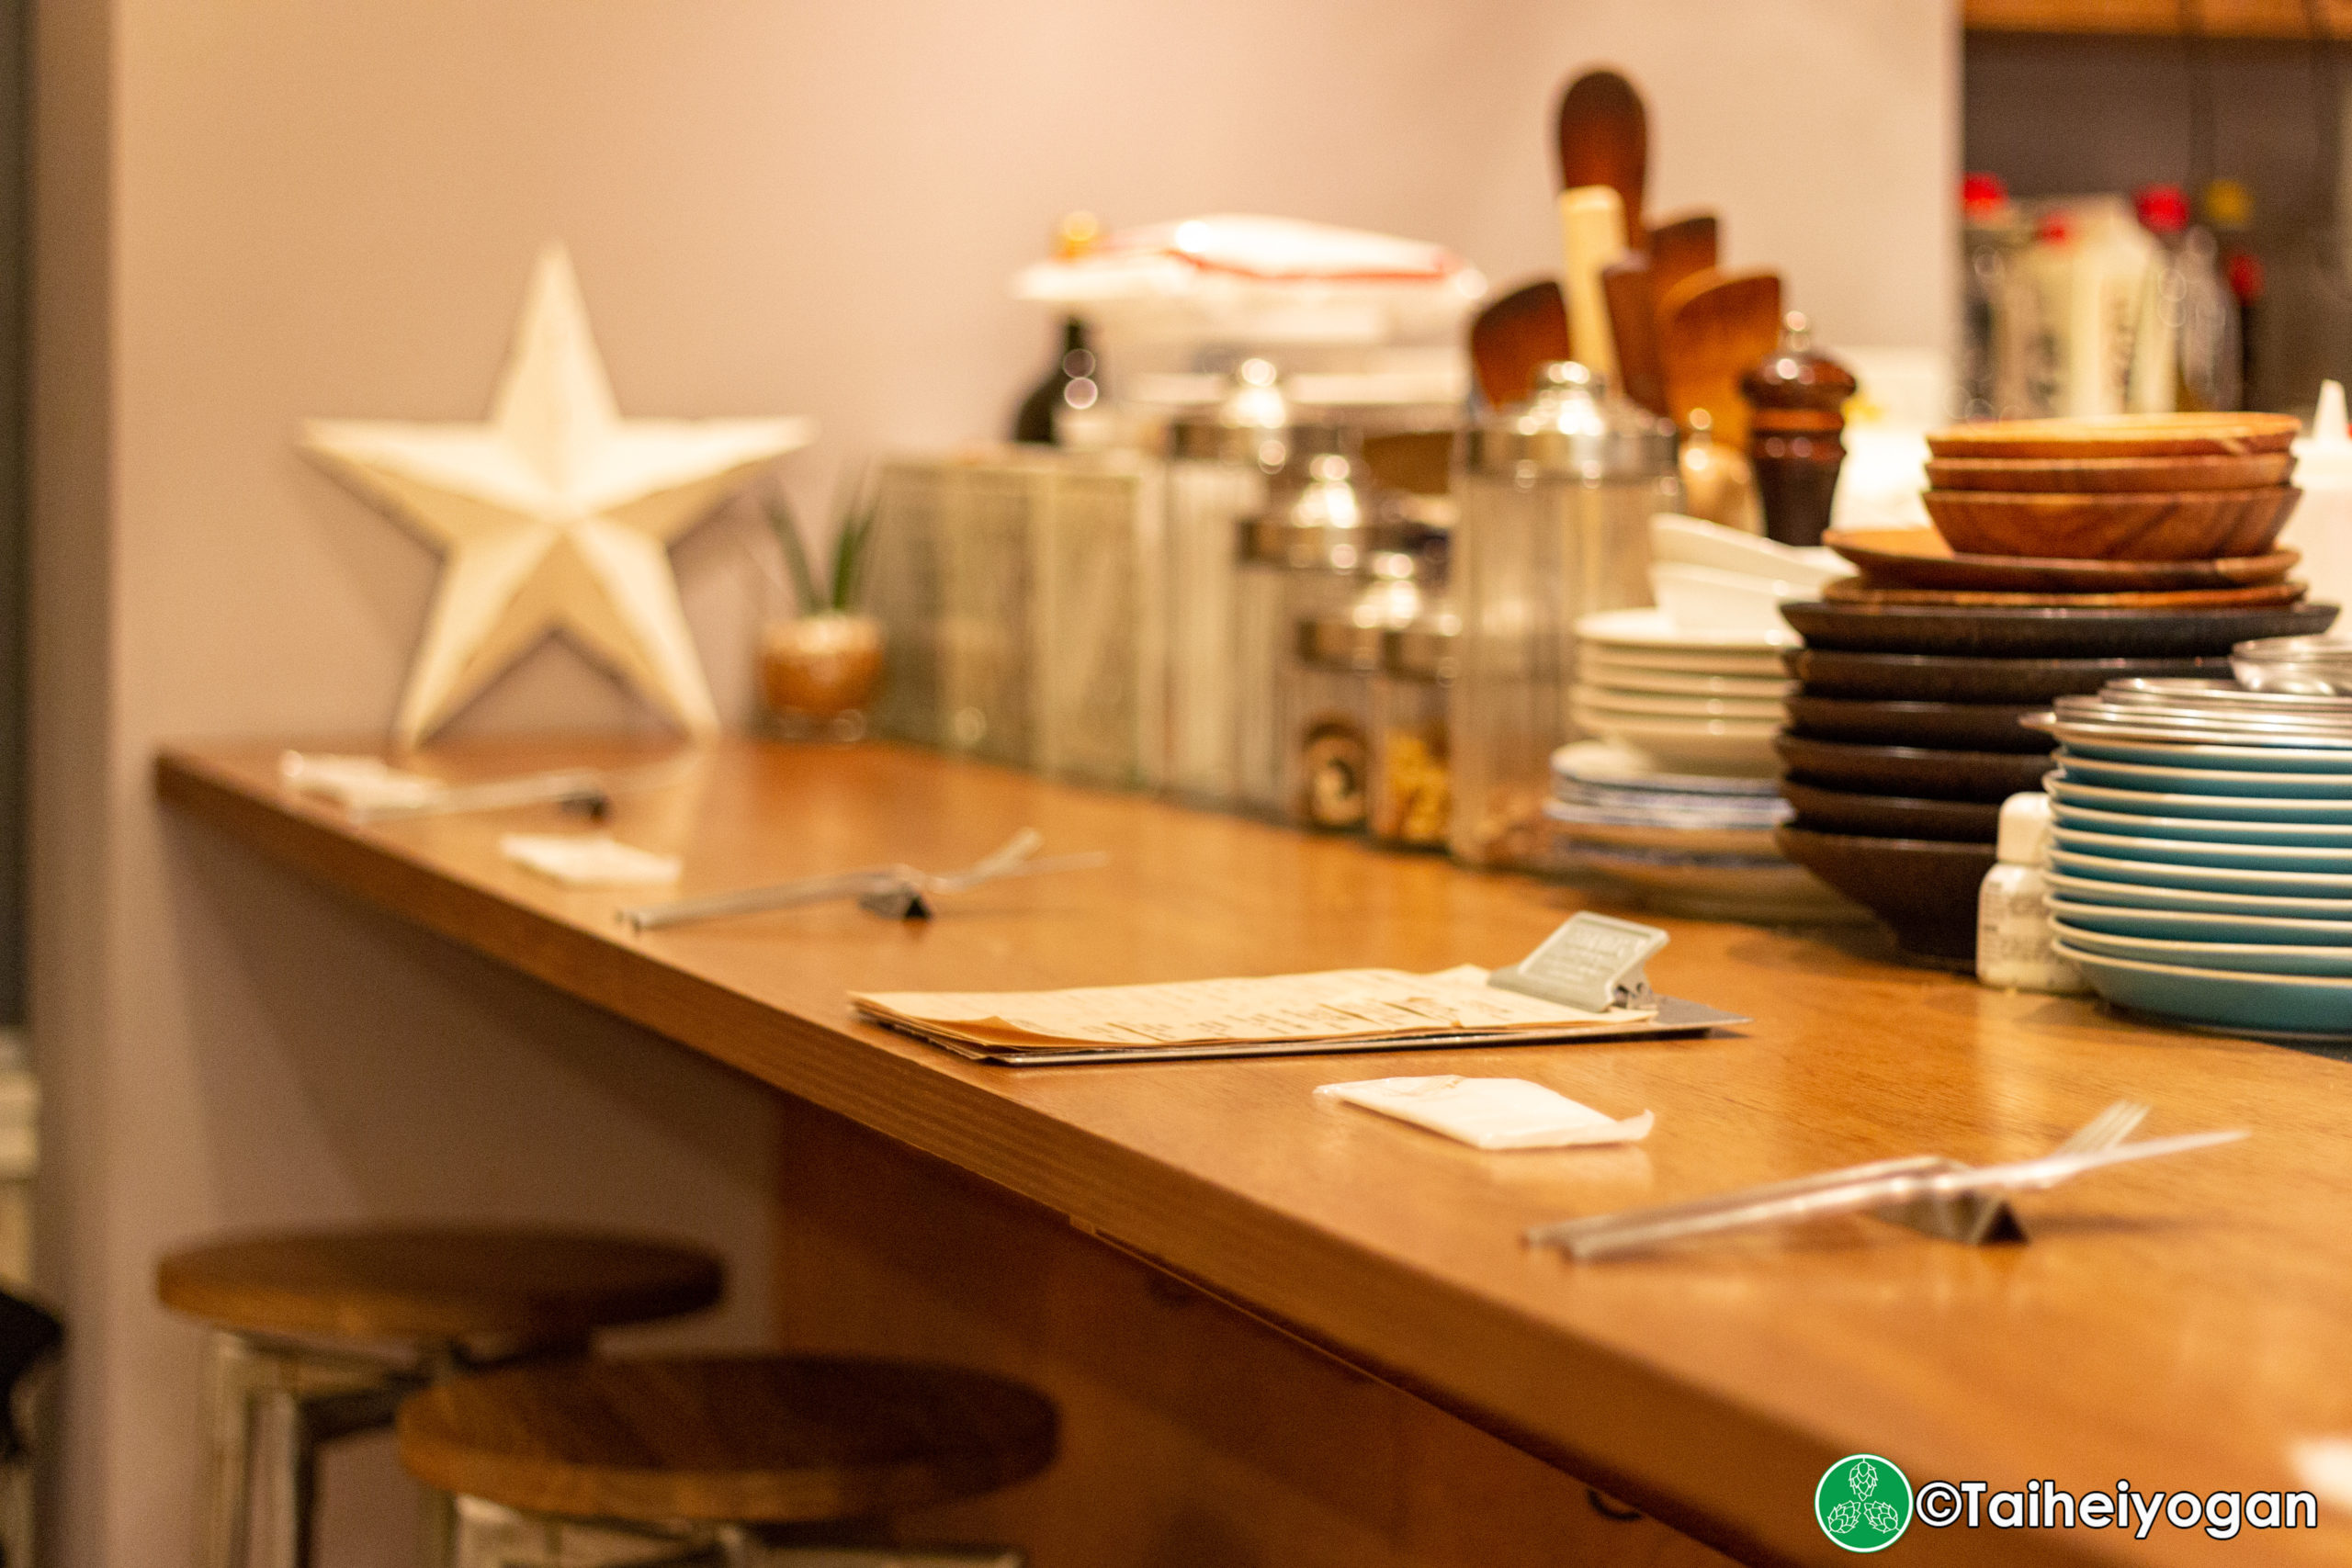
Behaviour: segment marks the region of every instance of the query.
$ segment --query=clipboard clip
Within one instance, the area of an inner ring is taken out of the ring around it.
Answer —
[[[1619,1008],[1654,1008],[1658,1000],[1644,972],[1646,961],[1666,946],[1670,937],[1666,931],[1585,910],[1563,923],[1521,963],[1492,971],[1488,985],[1594,1012]]]

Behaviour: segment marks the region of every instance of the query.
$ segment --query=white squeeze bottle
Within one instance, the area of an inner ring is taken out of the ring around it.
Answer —
[[[1996,864],[1986,874],[1980,887],[1975,968],[1981,983],[2001,988],[2060,994],[2080,993],[2088,989],[2075,964],[2053,952],[2046,863],[2052,820],[2049,796],[2038,792],[2011,795],[2002,805],[1998,819]]]
[[[2299,549],[2302,555],[2300,574],[2309,582],[2312,599],[2338,604],[2352,603],[2345,596],[2352,593],[2352,434],[2347,434],[2345,393],[2339,382],[2324,380],[2310,435],[2295,444],[2296,464],[2292,481],[2303,491],[2302,498],[2275,547]]]

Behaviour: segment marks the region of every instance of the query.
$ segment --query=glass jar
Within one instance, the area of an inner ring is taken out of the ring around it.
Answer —
[[[1543,367],[1533,398],[1472,428],[1464,439],[1459,480],[1461,511],[1452,547],[1453,601],[1460,620],[1456,677],[1451,688],[1452,852],[1464,863],[1543,868],[1550,853],[1541,809],[1549,792],[1549,755],[1576,734],[1567,712],[1577,658],[1577,622],[1589,613],[1649,604],[1649,518],[1679,503],[1673,429],[1668,422],[1610,392],[1604,381],[1578,364]]]
[[[1295,627],[1295,655],[1283,672],[1279,693],[1283,814],[1295,825],[1332,831],[1361,831],[1368,816],[1373,724],[1373,681],[1379,665],[1385,626],[1363,622],[1351,610],[1302,620]]]
[[[1261,358],[1244,361],[1214,410],[1175,420],[1169,427],[1163,496],[1166,609],[1165,782],[1171,793],[1200,805],[1229,805],[1237,795],[1236,743],[1238,534],[1244,521],[1266,512],[1269,479],[1285,468],[1291,446],[1289,409],[1273,366]]]
[[[1351,606],[1369,565],[1370,512],[1349,434],[1333,427],[1295,427],[1289,461],[1272,484],[1268,509],[1240,526],[1233,635],[1234,800],[1244,808],[1272,814],[1283,813],[1286,743],[1278,687],[1286,667],[1295,658],[1300,623],[1342,613]]]
[[[1367,827],[1374,839],[1395,847],[1444,849],[1447,843],[1452,799],[1449,709],[1461,625],[1449,605],[1427,609],[1408,626],[1388,628],[1383,634],[1380,667],[1373,682],[1371,714],[1371,784]]]

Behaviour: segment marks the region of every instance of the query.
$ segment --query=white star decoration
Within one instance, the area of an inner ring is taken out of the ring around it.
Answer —
[[[442,547],[447,561],[393,731],[401,744],[418,744],[547,634],[563,631],[692,737],[715,733],[718,719],[684,616],[666,547],[766,465],[813,438],[814,424],[803,419],[622,420],[592,337],[568,254],[553,245],[541,254],[487,424],[313,421],[304,424],[302,448],[323,467]]]

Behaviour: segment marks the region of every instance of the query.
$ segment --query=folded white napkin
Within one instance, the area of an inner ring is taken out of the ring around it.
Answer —
[[[280,755],[279,778],[288,787],[330,798],[356,812],[416,807],[430,804],[446,791],[442,782],[423,775],[393,769],[378,758],[361,755],[310,754],[288,750]]]
[[[661,855],[616,841],[604,833],[566,835],[506,834],[500,839],[500,852],[506,858],[567,886],[578,887],[644,886],[674,882],[681,874],[678,857]]]
[[[1548,1148],[1639,1141],[1652,1129],[1655,1118],[1651,1111],[1618,1121],[1539,1084],[1517,1078],[1474,1078],[1445,1075],[1366,1080],[1321,1086],[1314,1092],[1397,1118],[1482,1149]]]

